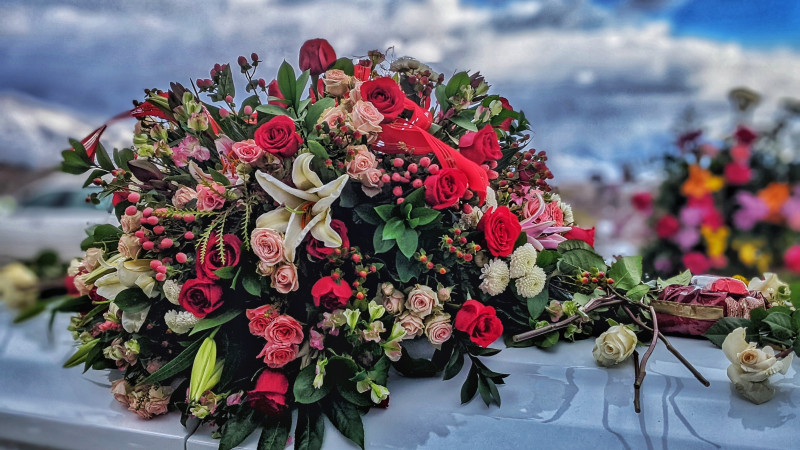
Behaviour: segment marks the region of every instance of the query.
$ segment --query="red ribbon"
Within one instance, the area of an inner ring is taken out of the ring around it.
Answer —
[[[481,205],[484,202],[489,181],[486,172],[480,166],[432,135],[427,131],[432,123],[431,113],[415,104],[412,100],[406,99],[403,107],[413,112],[409,120],[399,118],[389,123],[382,125],[382,131],[378,137],[377,150],[387,154],[408,154],[421,155],[433,152],[443,167],[456,169],[461,171],[466,175],[470,188],[478,193]]]

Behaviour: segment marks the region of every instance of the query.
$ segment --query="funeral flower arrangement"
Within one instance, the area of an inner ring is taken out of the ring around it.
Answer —
[[[645,266],[654,273],[664,274],[686,267],[694,273],[742,274],[749,277],[770,271],[785,271],[800,275],[800,163],[796,156],[797,142],[791,139],[791,126],[796,116],[796,102],[787,102],[784,112],[769,128],[760,130],[740,124],[732,135],[719,144],[703,138],[702,131],[692,129],[680,136],[677,142],[679,153],[665,157],[665,178],[656,197],[654,208],[648,194],[641,194],[633,199],[644,211],[652,212],[653,242],[644,250]],[[756,94],[743,89],[732,92],[732,98],[740,103]]]
[[[480,73],[458,72],[448,79],[411,57],[389,61],[377,50],[358,60],[337,57],[327,40],[308,40],[300,50],[300,75],[285,61],[272,82],[256,77],[259,55],[238,58],[238,66],[216,64],[207,78],[146,92],[146,98],[123,116],[137,118],[133,147],[107,152],[99,142],[105,125],[63,153],[62,170],[77,174],[90,172],[86,181],[103,187],[87,201],[113,195],[120,226],[102,225],[87,230],[83,256],[68,269],[79,294],[56,308],[75,312],[70,328],[81,346],[65,365],[97,369],[118,368],[123,376],[113,383],[113,397],[144,419],[178,408],[184,420],[192,416],[217,427],[221,448],[233,448],[260,425],[264,427],[258,448],[284,448],[292,426],[291,411],[297,408],[294,443],[301,448],[321,447],[325,417],[348,438],[363,447],[364,432],[360,416],[370,408],[389,406],[388,371],[392,364],[402,374],[453,377],[469,364],[460,399],[466,403],[479,394],[486,404],[500,404],[499,386],[507,375],[490,370],[482,359],[500,351],[488,346],[504,334],[508,345],[545,347],[605,330],[594,354],[603,365],[618,363],[634,353],[638,332],[652,331],[650,301],[670,282],[643,282],[640,257],[621,258],[609,266],[592,249],[594,231],[575,227],[571,209],[547,184],[552,177],[545,153],[523,149],[528,141],[529,122],[503,98],[493,94]],[[426,340],[435,350],[431,359],[411,357],[406,344],[412,339]],[[245,76],[247,98],[237,100],[233,72]],[[626,325],[600,318],[618,313],[637,324]],[[637,389],[644,377],[644,364],[657,338],[637,369]]]

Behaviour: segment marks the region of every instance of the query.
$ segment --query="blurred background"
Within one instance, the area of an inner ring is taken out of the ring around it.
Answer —
[[[339,56],[364,56],[369,49],[385,50],[390,58],[412,55],[447,75],[463,69],[480,70],[489,82],[532,122],[535,149],[546,150],[563,197],[574,205],[580,225],[597,227],[598,250],[606,256],[634,253],[649,234],[646,216],[634,214],[629,198],[633,192],[656,190],[661,178],[661,156],[674,151],[677,129],[689,111],[710,137],[730,134],[741,117],[732,114],[727,92],[744,85],[762,94],[760,107],[745,119],[755,127],[774,120],[784,97],[800,97],[800,2],[777,0],[536,0],[404,0],[400,1],[194,0],[111,2],[100,0],[1,0],[0,5],[0,197],[0,261],[31,257],[44,248],[54,248],[63,260],[78,255],[84,227],[90,223],[113,222],[107,203],[95,206],[84,203],[88,190],[80,186],[81,177],[55,174],[62,150],[68,147],[67,137],[81,138],[143,96],[143,88],[166,88],[170,82],[206,77],[214,63],[235,62],[237,56],[257,52],[265,63],[256,75],[271,80],[283,58],[297,65],[297,50],[304,40],[322,36],[330,41]],[[133,120],[113,125],[103,138],[107,147],[130,145]]]

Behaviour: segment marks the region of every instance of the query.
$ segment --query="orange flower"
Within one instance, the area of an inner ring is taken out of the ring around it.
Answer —
[[[712,175],[710,171],[701,168],[697,165],[689,165],[689,177],[684,183],[681,188],[681,193],[687,197],[701,198],[710,193],[718,191],[723,187],[724,182],[722,177]]]
[[[759,192],[758,196],[769,208],[769,214],[766,219],[766,220],[774,222],[780,222],[781,218],[781,209],[788,200],[790,196],[790,187],[785,183],[773,182]]]

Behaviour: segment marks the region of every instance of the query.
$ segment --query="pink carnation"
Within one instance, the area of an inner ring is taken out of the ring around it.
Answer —
[[[216,183],[212,183],[210,187],[203,185],[198,185],[197,190],[197,209],[200,211],[209,211],[222,208],[225,202],[225,196],[224,198],[225,188],[220,184]]]

